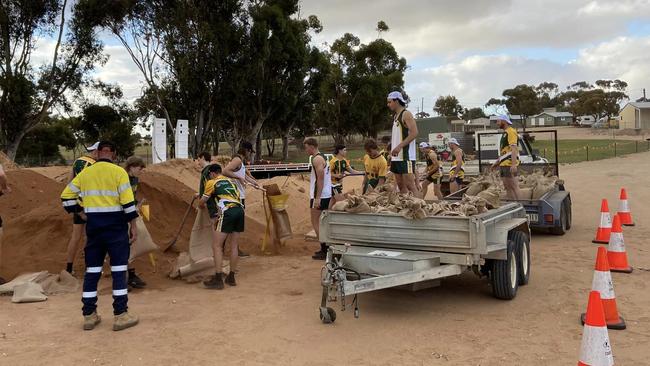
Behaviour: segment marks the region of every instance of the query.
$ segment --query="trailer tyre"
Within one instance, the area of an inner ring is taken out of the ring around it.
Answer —
[[[495,260],[493,263],[493,267],[491,275],[491,282],[493,294],[496,298],[507,300],[513,299],[516,295],[518,289],[519,279],[518,275],[519,271],[518,257],[515,243],[509,239],[507,246],[507,260]]]
[[[319,309],[320,317],[321,321],[325,324],[329,324],[335,322],[336,318],[336,314],[335,310],[329,307],[322,307]]]
[[[570,226],[569,220],[570,220],[567,207],[567,201],[563,201],[560,210],[560,225],[551,229],[551,233],[557,235],[564,235],[569,228]]]
[[[508,236],[509,240],[510,240],[515,244],[516,248],[518,265],[518,282],[519,286],[522,286],[528,284],[530,275],[530,242],[529,238],[527,234],[521,231],[511,231]]]
[[[566,230],[570,230],[572,225],[572,203],[569,196],[564,202],[566,205],[566,209],[567,219],[566,224],[567,222],[566,229]]]

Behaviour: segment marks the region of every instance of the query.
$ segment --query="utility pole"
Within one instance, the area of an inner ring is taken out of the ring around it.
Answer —
[[[424,110],[423,105],[424,101],[424,97],[422,97],[421,100],[421,111],[423,112]],[[644,92],[645,93],[645,90],[644,88]],[[644,96],[646,95],[644,94]]]
[[[646,96],[646,90],[647,89],[643,88],[643,95],[644,101],[647,101]]]

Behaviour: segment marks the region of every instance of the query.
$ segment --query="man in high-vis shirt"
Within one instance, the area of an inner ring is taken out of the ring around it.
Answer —
[[[498,159],[492,166],[493,170],[499,169],[506,191],[507,199],[514,200],[518,200],[521,196],[519,188],[518,179],[519,153],[518,149],[519,137],[516,129],[512,127],[512,122],[506,115],[501,115],[497,117],[497,124],[500,129],[505,130],[500,140],[500,154]]]
[[[128,313],[127,267],[130,252],[129,243],[137,240],[137,231],[136,220],[138,216],[133,193],[127,172],[119,166],[113,163],[116,149],[113,143],[105,141],[100,143],[97,149],[98,159],[96,163],[86,168],[67,185],[61,195],[64,208],[69,213],[78,213],[87,221],[86,228],[87,241],[85,249],[85,258],[86,270],[84,278],[82,298],[84,322],[83,330],[92,330],[102,320],[97,313],[97,285],[102,273],[102,267],[107,253],[110,257],[111,271],[113,282],[113,300],[114,318],[113,330],[118,331],[134,326],[138,323],[138,317]],[[83,207],[78,203],[78,198],[83,198]]]
[[[73,274],[73,266],[74,260],[78,253],[81,244],[83,240],[86,221],[76,212],[73,216],[73,225],[72,234],[67,247],[67,256],[66,271]],[[82,171],[96,162],[97,158],[97,148],[100,142],[97,142],[91,146],[86,148],[88,154],[80,157],[75,160],[72,165],[72,172],[70,180],[74,179]]]

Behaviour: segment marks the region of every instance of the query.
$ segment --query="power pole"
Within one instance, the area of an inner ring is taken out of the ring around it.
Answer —
[[[424,110],[423,105],[424,101],[424,97],[422,97],[421,100],[421,111],[423,112]]]

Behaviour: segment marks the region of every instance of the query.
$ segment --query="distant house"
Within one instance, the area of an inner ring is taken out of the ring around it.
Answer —
[[[451,120],[452,128],[452,132],[470,132],[479,130],[483,130],[490,129],[490,120],[484,117],[482,118],[478,118],[466,121],[464,120]]]
[[[543,112],[534,116],[529,117],[527,126],[565,126],[570,125],[573,121],[573,114],[569,112],[558,112],[553,109],[549,110],[546,110]]]
[[[619,129],[650,129],[650,102],[630,102],[621,110],[620,115]]]
[[[521,115],[510,115],[509,117],[510,119],[513,123],[515,128],[522,127],[522,120],[523,120]],[[497,120],[497,117],[498,116],[494,115],[489,117],[490,123],[490,129],[494,129],[498,128],[496,124]]]

